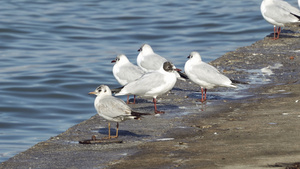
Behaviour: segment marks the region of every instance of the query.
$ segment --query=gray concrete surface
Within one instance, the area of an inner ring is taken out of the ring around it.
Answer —
[[[299,27],[295,25],[283,31],[281,38],[277,40],[272,40],[272,35],[247,47],[242,47],[219,58],[211,63],[230,78],[241,81],[248,82],[250,84],[238,84],[238,89],[220,88],[208,90],[208,101],[204,103],[198,102],[196,98],[200,98],[199,87],[191,82],[178,81],[174,89],[169,93],[159,98],[158,108],[167,112],[159,116],[147,116],[140,120],[126,121],[120,124],[119,140],[123,143],[94,144],[88,145],[78,144],[79,140],[89,139],[93,134],[100,138],[107,135],[107,122],[96,115],[85,121],[72,127],[65,132],[46,141],[42,142],[2,163],[0,168],[112,168],[116,169],[127,168],[182,168],[186,169],[195,168],[281,168],[296,167],[295,163],[300,162],[300,102],[300,87],[299,83],[300,63],[300,40]],[[153,112],[153,105],[150,99],[139,98],[137,105],[130,105],[133,109],[142,112]]]

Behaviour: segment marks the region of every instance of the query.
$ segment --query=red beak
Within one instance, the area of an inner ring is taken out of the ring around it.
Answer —
[[[117,60],[112,60],[111,63],[115,63],[116,61]]]

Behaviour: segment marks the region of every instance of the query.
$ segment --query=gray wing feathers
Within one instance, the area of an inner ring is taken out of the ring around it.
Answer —
[[[198,66],[194,66],[193,70],[192,70],[196,76],[200,79],[209,83],[216,84],[223,84],[227,82],[230,84],[231,83],[230,79],[225,76],[219,72],[216,68],[210,65],[205,63]]]
[[[300,14],[300,13],[299,9],[291,5],[287,2],[285,1],[280,1],[282,0],[278,1],[278,6],[279,6],[285,10],[295,14],[299,16]]]
[[[141,66],[146,69],[149,70],[157,70],[161,68],[159,67],[161,67],[163,63],[167,61],[166,59],[156,54],[152,54],[152,55],[145,56],[146,58],[141,62]]]
[[[101,102],[99,104],[100,108],[99,106],[100,113],[106,116],[112,117],[112,118],[125,115],[130,115],[131,113],[131,108],[129,106],[128,107],[124,101],[118,98],[112,97],[108,97],[106,98],[101,100]]]
[[[136,66],[132,64],[133,65],[124,66],[117,74],[117,76],[124,80],[128,80],[126,81],[131,82],[141,77],[144,73],[144,71],[137,66]]]
[[[147,92],[151,92],[151,90],[153,90],[157,87],[161,85],[161,83],[164,79],[164,77],[160,75],[158,74],[160,73],[152,73],[145,74],[139,79],[130,83],[123,88],[119,94],[122,95],[131,94],[138,95],[142,95],[146,93]]]
[[[266,12],[264,13],[265,15],[266,16],[270,18],[276,18],[276,21],[279,22],[283,23],[294,22],[298,21],[297,17],[296,17],[290,14],[292,13],[298,15],[300,15],[300,11],[296,8],[287,3],[288,2],[282,1],[277,1],[275,5],[273,6],[266,6]]]

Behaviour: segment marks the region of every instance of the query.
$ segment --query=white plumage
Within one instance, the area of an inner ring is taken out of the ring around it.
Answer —
[[[145,72],[139,67],[131,63],[128,59],[124,54],[120,54],[122,55],[118,55],[115,60],[114,60],[111,62],[116,64],[113,67],[113,74],[117,81],[123,86],[130,82],[131,82],[141,77]],[[127,104],[129,104],[129,96],[128,94],[127,100]],[[135,103],[135,95],[134,98],[134,102],[132,103]]]
[[[137,62],[138,66],[142,68],[144,71],[149,72],[153,71],[158,70],[160,69],[163,63],[167,61],[168,60],[154,52],[150,45],[146,44],[145,44],[141,46],[141,48],[137,51],[139,51],[139,55],[137,57]]]
[[[185,72],[191,81],[201,86],[202,97],[201,101],[205,101],[206,99],[206,89],[210,89],[219,86],[227,87],[231,87],[235,88],[236,86],[232,85],[232,81],[227,77],[219,72],[216,68],[202,61],[201,58],[200,54],[197,52],[191,52],[189,56],[188,55],[189,60],[185,63],[185,67],[184,68]],[[205,89],[205,98],[203,98],[203,89]]]
[[[138,51],[139,51],[139,55],[137,57],[137,62],[138,66],[144,70],[146,72],[150,72],[159,70],[163,64],[164,63],[168,60],[167,59],[155,53],[152,48],[149,44],[143,44]],[[178,72],[182,70],[178,69],[177,69],[176,73],[175,71],[176,77],[180,80],[186,81],[185,80],[185,79],[181,77],[179,73]],[[174,67],[176,68],[175,65]]]
[[[274,25],[274,39],[278,39],[281,31],[281,27],[283,27],[288,23],[292,23],[299,22],[300,16],[300,10],[297,8],[282,0],[263,0],[261,4],[261,11],[262,15],[266,21],[273,25]],[[277,36],[276,38],[276,34],[277,32]],[[278,28],[275,27],[277,26]]]
[[[176,70],[173,64],[169,62],[165,62],[161,67],[159,70],[151,72],[145,74],[140,78],[136,80],[125,85],[123,89],[118,93],[115,95],[127,95],[129,94],[142,96],[147,97],[153,97],[153,100],[155,108],[155,113],[163,113],[159,111],[157,111],[156,104],[156,97],[163,94],[167,92],[173,88],[176,82],[176,73],[175,75]]]
[[[108,139],[118,137],[118,129],[119,125],[118,123],[129,119],[138,119],[142,115],[148,115],[144,113],[141,113],[133,112],[129,106],[122,100],[113,96],[112,97],[112,93],[110,89],[107,85],[101,85],[95,89],[95,91],[88,93],[90,94],[94,94],[97,96],[94,101],[94,106],[100,116],[109,121],[118,122],[117,123],[117,127],[116,134],[117,135],[112,137],[110,134],[110,122],[108,124],[109,130],[109,134]]]

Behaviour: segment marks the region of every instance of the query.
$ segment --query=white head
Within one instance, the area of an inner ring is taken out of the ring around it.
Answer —
[[[98,86],[95,90],[96,91],[90,92],[88,93],[90,94],[94,94],[98,96],[101,96],[112,95],[112,93],[110,89],[107,85],[102,85]]]
[[[141,53],[145,54],[149,54],[154,53],[150,45],[146,44],[143,44],[138,51]]]
[[[191,52],[189,56],[186,58],[190,58],[188,59],[191,60],[195,62],[201,62],[202,61],[201,58],[200,54],[198,52],[194,51],[192,52]]]
[[[129,61],[127,57],[123,54],[118,55],[115,59],[116,60],[112,60],[111,63],[115,63],[114,62],[117,64],[122,64],[130,62]]]

